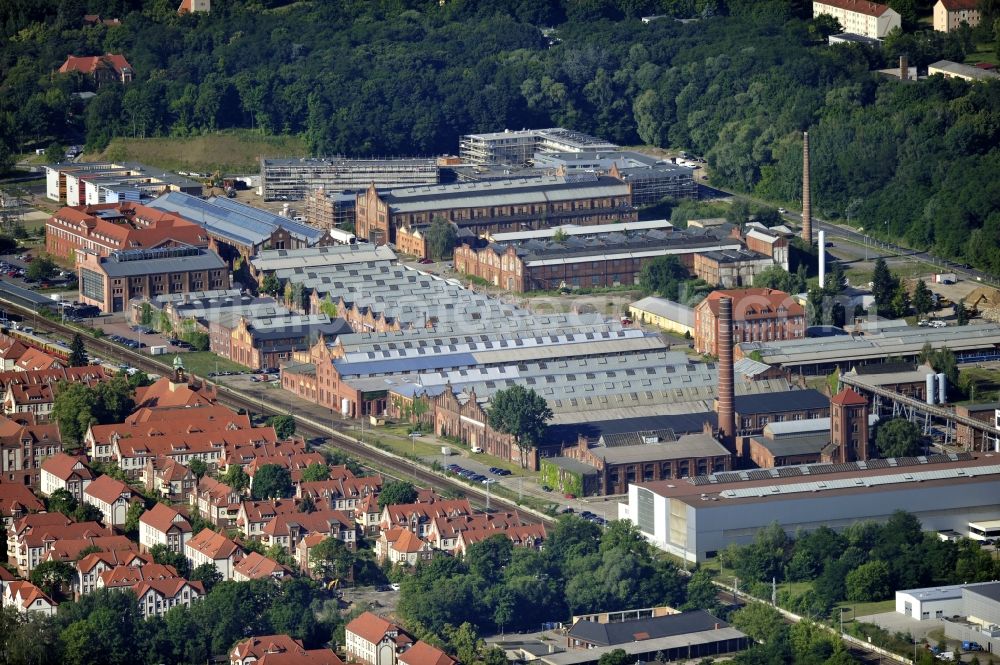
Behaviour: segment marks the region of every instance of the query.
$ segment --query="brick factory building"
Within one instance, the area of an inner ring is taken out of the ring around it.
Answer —
[[[715,291],[695,307],[695,349],[699,352],[718,356],[717,336],[719,300],[724,297],[733,298],[733,335],[735,344],[753,341],[793,340],[805,337],[805,311],[788,293],[772,289],[758,288]]]
[[[197,247],[207,247],[209,243],[207,234],[200,225],[179,215],[155,209],[135,203],[125,202],[60,208],[46,223],[45,248],[50,255],[75,261],[78,250],[84,250],[105,257],[114,251],[142,249],[152,249],[179,244]]]
[[[455,249],[454,264],[457,272],[483,278],[492,284],[514,292],[581,287],[600,287],[635,284],[645,264],[661,256],[676,255],[688,269],[694,269],[698,253],[718,251],[738,251],[741,245],[738,239],[728,237],[725,229],[704,230],[697,233],[682,229],[668,229],[606,234],[600,237],[570,237],[563,240],[550,239],[530,240],[520,243],[498,244],[492,243],[480,249],[464,244]]]
[[[194,292],[229,288],[231,276],[226,263],[213,251],[187,246],[179,246],[165,249],[116,251],[105,257],[88,252],[79,254],[78,267],[81,301],[99,307],[104,313],[123,312],[132,298],[149,298],[164,294]]]
[[[584,225],[637,220],[637,212],[633,205],[630,185],[617,178],[587,174],[571,176],[554,176],[465,183],[422,187],[399,188],[381,193],[373,186],[356,198],[356,232],[359,238],[382,244],[397,241],[397,230],[404,228],[412,230],[428,226],[437,218],[441,218],[474,235],[490,232],[521,230],[525,228],[542,228],[569,223]]]

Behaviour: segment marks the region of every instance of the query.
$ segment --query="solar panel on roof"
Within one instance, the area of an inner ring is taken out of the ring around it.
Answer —
[[[890,465],[888,461],[884,459],[872,459],[867,461],[867,468],[872,469],[876,469],[889,468]]]
[[[779,477],[785,478],[798,476],[802,476],[801,470],[797,467],[782,467],[777,469],[777,473]]]
[[[769,479],[772,477],[769,470],[752,470],[747,473],[748,478],[751,480],[762,480]]]
[[[835,471],[832,464],[822,464],[820,465],[812,465],[809,467],[810,475],[829,474]]]

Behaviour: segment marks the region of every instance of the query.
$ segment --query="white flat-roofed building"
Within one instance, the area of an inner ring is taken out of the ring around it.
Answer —
[[[928,65],[928,76],[939,74],[947,78],[957,78],[969,81],[981,81],[996,80],[1000,79],[1000,73],[988,70],[972,65],[945,60],[941,60]]]
[[[576,153],[590,151],[617,151],[619,146],[599,138],[575,131],[561,128],[540,129],[473,134],[462,136],[460,140],[460,155],[464,161],[479,164],[507,164],[518,165],[530,162],[536,153]]]
[[[896,612],[918,620],[923,620],[955,616],[963,614],[963,589],[991,583],[961,584],[903,590],[898,590],[895,594]]]
[[[968,523],[968,538],[980,541],[990,541],[1000,539],[1000,519],[993,519]]]
[[[897,510],[906,510],[921,520],[924,529],[966,531],[968,521],[995,516],[997,498],[1000,494],[1000,455],[963,453],[894,460],[875,460],[843,464],[818,464],[722,473],[707,476],[629,485],[628,502],[619,504],[619,518],[631,520],[653,544],[666,551],[690,561],[707,561],[730,544],[743,545],[751,543],[759,529],[776,522],[789,533],[815,529],[822,525],[838,530],[864,520],[885,521]]]

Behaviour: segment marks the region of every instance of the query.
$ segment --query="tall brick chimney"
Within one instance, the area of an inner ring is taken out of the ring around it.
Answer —
[[[732,326],[733,308],[733,301],[731,297],[722,297],[719,301],[719,310],[717,335],[719,359],[718,372],[719,382],[717,392],[717,408],[718,426],[722,439],[723,444],[731,453],[736,454],[735,437],[734,387],[733,332]]]
[[[904,81],[908,80],[908,59],[906,55],[901,55],[899,59],[900,75],[900,79]]]
[[[806,244],[812,246],[811,200],[810,187],[810,154],[808,132],[803,132],[803,170],[802,193],[802,237]]]

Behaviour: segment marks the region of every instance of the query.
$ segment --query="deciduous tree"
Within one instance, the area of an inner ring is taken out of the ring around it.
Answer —
[[[405,504],[414,503],[417,499],[417,492],[413,484],[406,481],[390,481],[383,486],[378,496],[378,504],[380,509],[384,509],[387,505]]]
[[[897,418],[879,424],[876,433],[876,446],[881,457],[908,457],[922,454],[925,443],[921,430],[916,424],[901,418]]]
[[[498,391],[491,398],[488,413],[489,424],[496,431],[512,435],[521,453],[521,467],[527,466],[527,452],[541,441],[544,435],[546,423],[553,415],[545,400],[532,389],[526,389],[520,385],[514,385],[509,388]]]
[[[251,484],[251,491],[255,499],[289,498],[293,493],[294,489],[289,471],[286,467],[273,464],[265,464],[258,468]]]

